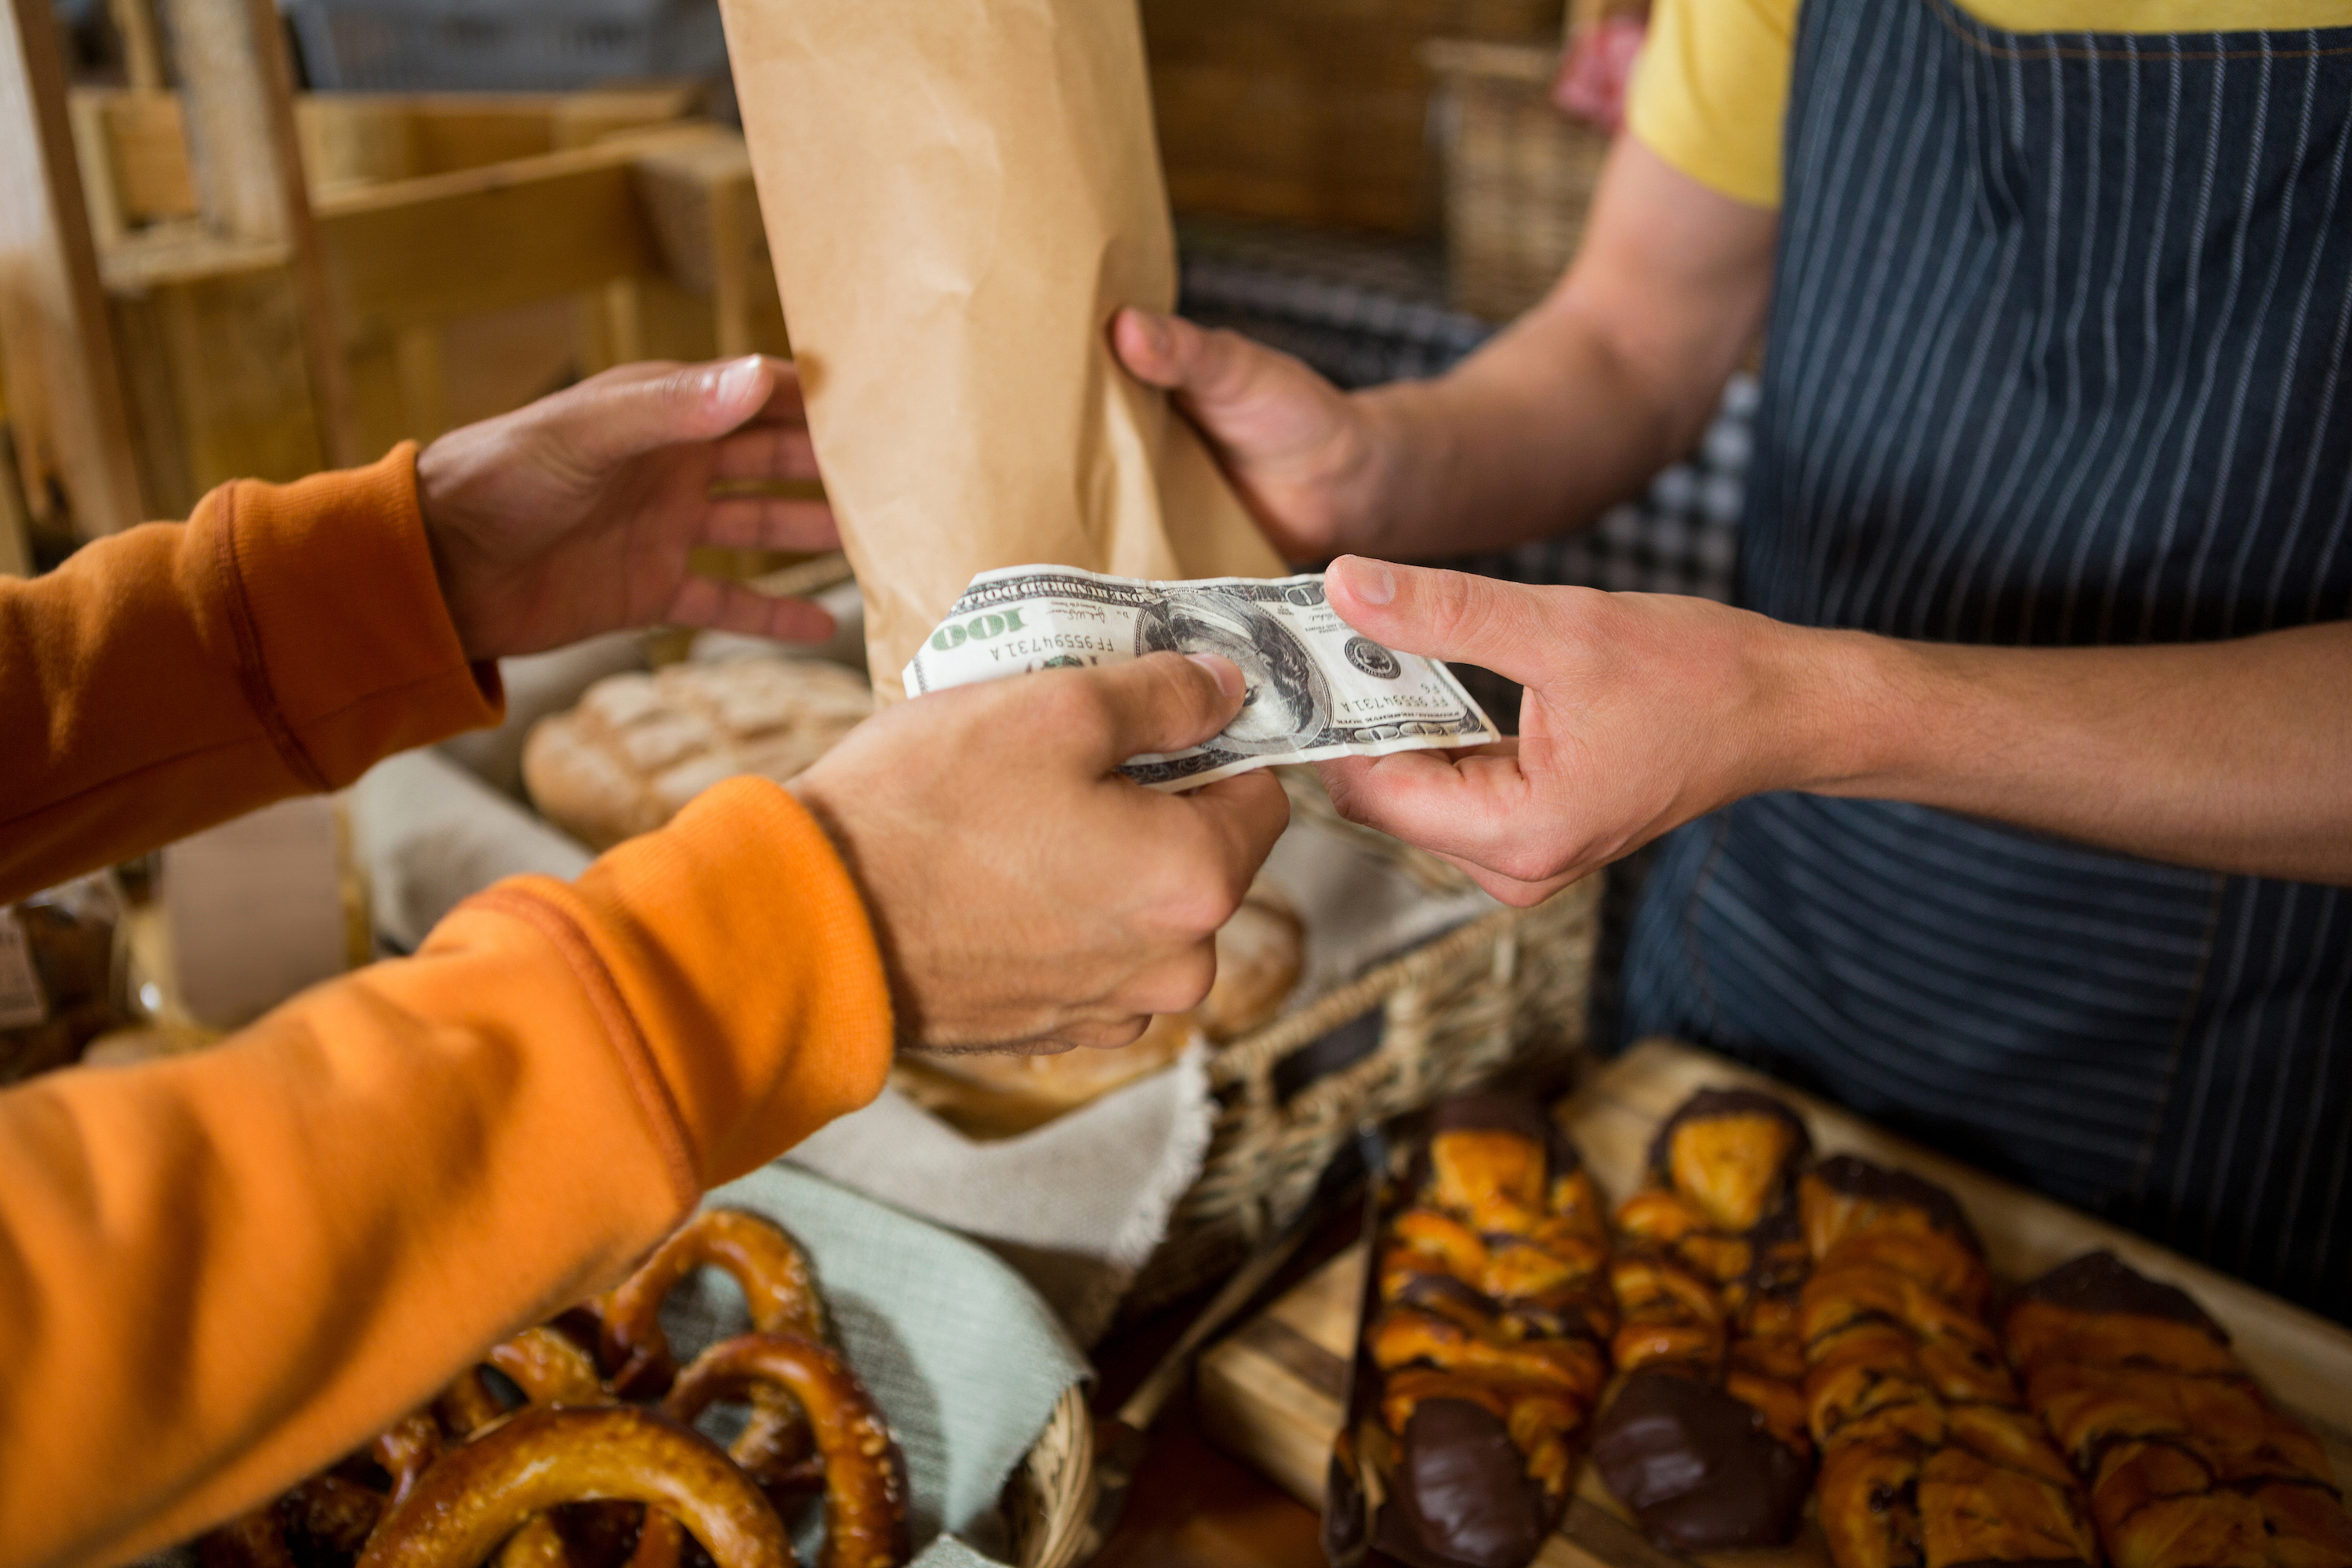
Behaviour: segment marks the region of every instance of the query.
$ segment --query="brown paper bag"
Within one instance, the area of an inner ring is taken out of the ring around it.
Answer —
[[[1149,579],[1278,574],[1283,569],[1193,432],[1158,393],[1129,379],[1109,352],[1107,324],[1120,305],[1171,309],[1176,289],[1173,249],[1134,0],[722,0],[727,36],[751,154],[820,465],[866,600],[868,655],[877,695],[897,697],[903,666],[979,570],[1042,562]]]

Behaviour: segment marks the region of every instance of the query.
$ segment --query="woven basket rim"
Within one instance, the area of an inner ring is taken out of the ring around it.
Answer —
[[[1423,41],[1415,50],[1423,64],[1437,77],[1534,83],[1549,88],[1559,68],[1559,49],[1555,44],[1521,44],[1463,38],[1439,38]]]
[[[1542,911],[1547,917],[1558,914],[1555,900],[1569,904],[1597,902],[1601,879],[1585,877],[1536,906],[1502,908],[1476,917],[1326,993],[1309,1005],[1227,1044],[1210,1058],[1208,1072],[1212,1089],[1226,1088],[1268,1067],[1284,1057],[1370,1011],[1389,995],[1458,959],[1465,951],[1487,945],[1497,936]]]

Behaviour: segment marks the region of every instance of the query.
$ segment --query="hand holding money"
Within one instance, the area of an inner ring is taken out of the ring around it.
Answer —
[[[1048,668],[1103,667],[1167,651],[1223,656],[1240,667],[1248,687],[1240,714],[1223,731],[1199,746],[1129,757],[1120,772],[1155,788],[1181,791],[1267,766],[1477,745],[1496,740],[1496,728],[1443,663],[1395,651],[1351,628],[1328,605],[1319,574],[1276,579],[1216,578],[1194,582],[1151,583],[1048,565],[1005,568],[978,574],[904,671],[909,697]]]
[[[901,1045],[929,1049],[1047,1051],[1074,1046],[1120,1047],[1135,1040],[1152,1014],[1186,1012],[1202,1000],[1215,973],[1213,935],[1234,912],[1288,817],[1287,797],[1269,775],[1231,779],[1180,796],[1137,789],[1111,772],[1119,759],[1150,748],[1181,748],[1216,732],[1240,708],[1243,683],[1229,665],[1164,655],[1112,668],[1048,672],[897,707],[873,718],[788,787],[824,826],[858,884],[890,975]]]
[[[1517,740],[1454,757],[1412,754],[1325,763],[1320,776],[1343,816],[1447,858],[1502,901],[1528,906],[1678,826],[1759,790],[1815,787],[1823,761],[1841,765],[1809,711],[1822,708],[1821,640],[1827,636],[1696,597],[1527,585],[1343,556],[1327,573],[1331,600],[1349,623],[1398,647],[1494,670],[1525,686]]]

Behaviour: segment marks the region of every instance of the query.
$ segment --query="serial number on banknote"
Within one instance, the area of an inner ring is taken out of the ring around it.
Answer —
[[[1438,661],[1390,649],[1350,628],[1328,604],[1320,574],[1274,579],[1223,578],[1181,582],[1147,582],[1055,566],[1016,566],[978,574],[907,667],[903,678],[909,697],[1048,668],[1112,664],[1162,651],[1222,655],[1241,668],[1248,686],[1240,717],[1211,742],[1185,752],[1134,757],[1120,770],[1139,783],[1164,789],[1185,789],[1261,767],[1415,750],[1474,746],[1496,739],[1495,726],[1448,668]]]

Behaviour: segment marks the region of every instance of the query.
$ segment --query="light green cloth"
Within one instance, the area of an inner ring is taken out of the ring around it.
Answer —
[[[772,1218],[793,1234],[811,1258],[843,1346],[887,1417],[907,1458],[912,1486],[910,1518],[919,1549],[944,1531],[992,1545],[1002,1538],[997,1502],[1008,1477],[1034,1443],[1063,1393],[1089,1373],[1087,1363],[1045,1302],[1007,1265],[979,1246],[803,1171],[773,1163],[709,1194],[707,1205],[747,1208]],[[705,1270],[696,1289],[676,1291],[663,1319],[682,1362],[710,1341],[747,1327],[740,1297],[725,1275]],[[941,1541],[950,1555],[921,1558],[936,1567],[983,1562],[960,1542]]]

